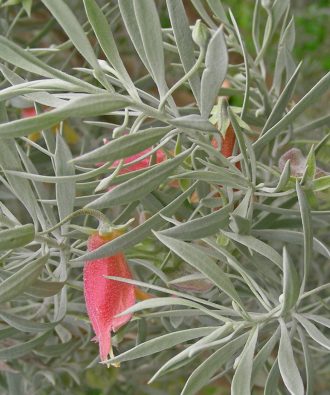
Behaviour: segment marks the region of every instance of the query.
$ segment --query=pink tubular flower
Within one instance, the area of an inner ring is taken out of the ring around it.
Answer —
[[[119,173],[120,174],[124,174],[143,169],[148,167],[149,165],[150,160],[150,156],[148,157],[143,159],[131,165],[121,169]],[[125,165],[130,163],[136,160],[142,156],[150,152],[151,150],[152,149],[148,148],[147,149],[129,157],[124,159],[124,161]],[[156,153],[156,162],[159,163],[163,162],[166,158],[165,154],[162,150],[158,150]],[[117,167],[120,161],[116,160],[113,164],[112,167]]]
[[[132,315],[128,314],[120,317],[115,316],[135,304],[135,289],[134,285],[129,284],[105,278],[105,276],[116,276],[131,279],[132,276],[123,253],[120,252],[115,255],[86,262],[84,268],[84,293],[87,311],[90,320],[94,331],[96,335],[95,340],[99,342],[99,352],[101,361],[106,361],[111,350],[111,331],[116,331],[131,319]],[[121,235],[116,230],[105,236],[101,236],[97,233],[90,236],[88,240],[88,251],[92,251],[109,241]]]
[[[142,159],[136,163],[121,169],[119,173],[120,174],[124,174],[143,169],[148,167],[150,162],[150,156],[147,157],[143,159]],[[126,165],[130,163],[151,152],[151,148],[148,148],[138,153],[124,159],[124,164]],[[156,151],[156,162],[159,163],[163,162],[166,158],[166,156],[164,152],[160,149]],[[112,164],[111,168],[114,168],[118,166],[121,160],[117,160]],[[106,144],[110,141],[106,138],[104,138],[103,141],[104,144]],[[97,166],[99,166],[103,165],[103,163],[98,163]]]
[[[27,118],[36,116],[36,112],[34,107],[29,107],[27,108],[23,108],[21,111],[22,116],[23,118]]]

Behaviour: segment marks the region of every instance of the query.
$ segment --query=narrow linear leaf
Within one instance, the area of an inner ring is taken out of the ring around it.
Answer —
[[[24,332],[29,332],[34,333],[43,332],[51,329],[55,327],[59,322],[39,323],[10,314],[3,311],[1,311],[0,316],[7,324],[14,328]]]
[[[311,320],[324,326],[328,328],[330,328],[330,319],[322,316],[321,315],[309,314],[304,314],[303,316],[309,320]],[[330,287],[330,284],[328,284],[329,285]]]
[[[57,132],[56,139],[56,146],[54,158],[55,176],[71,176],[75,174],[75,170],[74,166],[70,161],[72,158],[71,152],[67,144],[61,135]],[[56,197],[60,221],[73,212],[75,195],[75,183],[71,181],[60,183],[56,183]],[[63,225],[63,229],[67,229],[68,224]]]
[[[304,395],[304,385],[294,358],[294,356],[290,338],[286,325],[282,319],[280,320],[281,332],[281,336],[279,345],[278,358],[278,363],[280,372],[284,383],[289,392],[293,395]]]
[[[166,222],[161,216],[162,215],[169,216],[174,214],[192,192],[193,192],[197,184],[193,184],[190,188],[180,195],[169,204],[159,211],[159,213],[155,214],[140,225],[119,237],[105,244],[99,248],[71,261],[73,262],[85,260],[96,259],[112,255],[118,251],[123,251],[129,247],[133,246],[141,241],[151,233],[151,230],[157,229]]]
[[[39,177],[37,169],[28,155],[26,155],[25,150],[21,146],[17,145],[16,146],[19,154],[26,171],[19,174],[26,176],[32,176]],[[51,207],[46,205],[42,204],[42,208],[44,213],[45,218],[45,222],[40,225],[44,226],[46,223],[46,219],[51,226],[55,225],[57,222],[54,212]],[[49,195],[49,191],[47,187],[43,184],[39,183],[33,181],[33,178],[31,178],[34,189],[39,199],[47,198]],[[12,171],[7,171],[7,174],[14,174],[10,172]]]
[[[198,13],[207,24],[214,30],[218,27],[217,26],[209,15],[204,6],[201,0],[191,0],[191,2],[194,7]]]
[[[75,350],[80,343],[81,345],[81,340],[75,341],[77,340],[71,340],[64,343],[55,344],[47,345],[43,347],[36,350],[36,354],[41,355],[47,357],[61,357],[64,355],[68,355],[73,352],[74,348]]]
[[[301,342],[303,350],[304,356],[305,365],[306,379],[306,395],[313,395],[314,393],[315,370],[313,364],[312,358],[308,342],[305,335],[304,331],[298,326],[297,328]]]
[[[236,315],[240,315],[234,312],[234,310],[226,307],[221,308],[219,305],[191,295],[171,289],[151,284],[150,283],[121,277],[111,276],[106,276],[106,278],[112,280],[134,285],[139,287],[157,291],[170,295],[170,297],[164,297],[150,298],[145,301],[151,302],[143,305],[144,301],[138,303],[126,311],[139,311],[145,307],[150,308],[156,304],[166,305],[170,306],[170,304],[187,306],[198,309],[222,322],[232,322],[232,319],[219,315],[224,312]],[[125,315],[125,311],[117,315],[120,316]],[[153,313],[156,317],[157,312]],[[204,305],[209,308],[203,308]],[[212,306],[212,310],[208,309]]]
[[[149,64],[152,71],[152,75],[158,88],[161,98],[168,90],[165,79],[165,73],[164,52],[161,28],[158,11],[153,0],[133,0],[133,4],[135,13],[135,17],[137,22],[146,56]],[[145,23],[147,19],[148,23]]]
[[[266,292],[263,290],[253,278],[237,259],[236,259],[232,253],[228,252],[226,248],[221,247],[211,238],[202,239],[212,248],[212,252],[216,254],[214,256],[221,260],[226,259],[227,263],[236,271],[241,275],[245,282],[254,294],[265,307],[265,303],[268,307],[270,306]]]
[[[232,380],[231,389],[231,395],[250,395],[251,393],[250,386],[251,388],[251,378],[253,362],[253,358],[255,350],[257,340],[258,336],[258,325],[251,330],[251,331],[248,339],[240,357],[239,356],[240,360],[235,372],[234,376]]]
[[[325,176],[318,178],[315,181],[314,179],[313,188],[315,192],[318,191],[328,190],[330,187],[330,176]]]
[[[330,340],[313,324],[307,319],[301,315],[295,314],[295,317],[300,323],[312,339],[328,350],[330,350]]]
[[[149,270],[154,274],[160,279],[161,279],[164,284],[166,284],[168,283],[168,279],[165,273],[151,262],[148,261],[143,259],[128,259],[128,263],[130,264],[134,264],[139,265]]]
[[[160,232],[160,234],[171,237],[187,241],[199,239],[217,233],[219,229],[227,227],[229,223],[229,216],[232,206],[228,205],[217,211],[200,218],[195,219]]]
[[[201,363],[201,364],[191,375],[187,381],[180,395],[195,395],[203,386],[207,384],[210,380],[221,368],[224,365],[229,361],[234,359],[236,352],[246,343],[247,334],[244,334],[239,337],[229,342],[229,343],[222,347]]]
[[[31,285],[32,285],[39,276],[42,270],[48,259],[48,255],[45,255],[27,264],[21,269],[9,277],[0,284],[0,303],[3,303],[14,298],[22,293]]]
[[[294,128],[294,130],[295,134],[307,132],[307,131],[310,132],[314,130],[330,124],[330,115],[326,115],[306,124],[305,122],[303,125]]]
[[[293,75],[287,84],[284,88],[280,96],[274,106],[272,111],[267,120],[261,132],[261,135],[275,125],[281,118],[293,94],[297,81],[302,64],[303,63],[299,63]]]
[[[4,360],[8,361],[19,358],[25,355],[33,350],[43,344],[50,334],[49,330],[48,332],[36,337],[29,341],[28,342],[19,344],[11,347],[7,347],[6,349],[1,349],[0,352],[0,360]]]
[[[58,107],[67,103],[65,100],[58,98],[51,94],[47,92],[36,92],[36,87],[32,91],[33,93],[29,93],[25,95],[25,97],[41,104],[52,107]],[[18,89],[16,89],[16,94],[14,97],[19,95],[24,94],[24,86],[27,85],[25,80],[17,74],[12,71],[3,65],[0,65],[0,69],[5,78],[14,86],[7,88],[7,99],[8,97],[8,89],[12,94],[18,84]],[[1,95],[3,101],[6,97],[6,91],[4,95],[2,90]],[[58,80],[60,85],[63,81]],[[74,84],[71,88],[75,89]],[[23,85],[23,91],[21,90]],[[9,96],[10,99],[10,93]]]
[[[283,304],[281,312],[281,316],[286,314],[294,307],[299,297],[300,283],[299,275],[288,253],[286,248],[284,246],[283,251]]]
[[[151,67],[147,58],[138,24],[136,19],[134,5],[133,1],[122,0],[118,0],[118,3],[123,20],[128,33],[133,44],[140,58],[144,64],[150,75],[152,76],[153,74]]]
[[[254,359],[252,371],[252,378],[253,378],[257,375],[258,371],[262,368],[270,357],[273,350],[279,339],[280,332],[280,328],[278,327],[277,329],[266,343],[261,349],[258,353]]]
[[[222,22],[227,24],[229,23],[228,18],[226,14],[225,10],[221,1],[222,0],[207,0],[207,2],[210,8],[216,17]]]
[[[218,130],[213,126],[209,120],[202,117],[196,114],[191,114],[189,115],[183,116],[169,119],[168,122],[169,123],[180,128],[185,129],[198,130],[204,132],[218,133]]]
[[[230,8],[229,10],[230,18],[236,33],[238,41],[240,45],[242,52],[244,62],[245,72],[245,86],[243,103],[241,115],[242,119],[246,119],[249,102],[250,94],[250,67],[248,63],[248,55],[246,50],[245,45],[242,39],[240,31],[235,18]]]
[[[192,150],[188,150],[177,156],[173,159],[168,160],[141,174],[121,184],[111,191],[105,193],[99,198],[88,204],[86,207],[98,209],[111,207],[124,204],[130,203],[133,201],[139,200],[147,195],[168,178],[173,172],[184,160]]]
[[[203,311],[207,315],[211,317],[215,318],[220,321],[224,322],[223,317],[212,309],[207,308],[198,303],[184,298],[178,297],[158,297],[145,300],[137,303],[119,314],[118,313],[118,317],[128,314],[131,314],[146,309],[152,309],[162,307],[179,306],[183,306],[196,309],[196,311]],[[107,276],[107,278],[114,280],[137,285],[138,281],[129,279],[110,276]]]
[[[33,284],[26,289],[25,293],[32,296],[40,298],[46,298],[58,294],[64,286],[66,282],[48,281],[36,280]]]
[[[28,244],[34,240],[35,234],[34,226],[31,224],[21,226],[10,229],[0,231],[0,251],[4,250],[8,250],[24,246]]]
[[[61,0],[56,0],[55,2],[51,0],[41,0],[44,4],[49,10],[51,14],[58,22],[62,27],[65,32],[77,49],[81,54],[95,70],[100,70],[95,54],[90,43],[87,38],[85,33],[83,29],[72,11],[65,1]]]
[[[144,357],[170,348],[176,345],[199,337],[203,337],[208,335],[213,332],[217,328],[213,327],[203,327],[201,328],[196,328],[173,332],[147,341],[134,347],[127,351],[115,357],[110,359],[107,363],[122,362]]]
[[[243,306],[239,296],[230,280],[227,276],[213,260],[206,256],[204,252],[197,247],[190,243],[186,243],[180,240],[168,237],[158,232],[154,232],[156,237],[165,245],[177,255],[207,277],[213,283],[241,306]]]
[[[306,283],[310,270],[312,260],[313,246],[313,232],[311,215],[310,210],[305,194],[297,179],[296,183],[296,187],[299,205],[302,220],[304,237],[304,269],[302,282],[300,291],[301,295],[304,291]]]
[[[202,76],[201,85],[201,114],[203,118],[208,118],[217,97],[226,75],[228,66],[228,55],[222,27],[221,27],[215,32],[208,45],[205,60],[205,69]]]
[[[155,381],[159,376],[172,369],[172,368],[177,369],[181,363],[189,363],[189,360],[191,360],[192,356],[190,353],[192,352],[194,348],[207,344],[220,337],[224,336],[229,333],[232,328],[231,324],[226,324],[219,327],[209,334],[205,336],[201,339],[190,345],[182,351],[177,354],[171,358],[163,365],[156,372],[149,381],[149,384]]]
[[[319,99],[320,96],[327,91],[330,85],[330,71],[295,105],[292,109],[273,126],[268,130],[253,144],[253,148],[256,149],[264,147],[267,143],[276,137],[278,133],[282,131],[288,126],[302,113],[310,106]]]
[[[80,156],[74,159],[73,162],[78,163],[95,163],[98,161],[113,161],[131,156],[140,152],[156,143],[170,131],[171,127],[160,127],[158,128],[152,128],[136,133],[122,136],[113,140],[106,144],[94,150]]]
[[[17,137],[23,136],[35,131],[49,128],[57,124],[61,121],[69,117],[86,117],[104,114],[110,112],[125,108],[130,104],[129,99],[124,96],[113,94],[91,94],[84,97],[71,100],[69,103],[61,107],[34,117],[12,121],[13,122],[5,123],[0,125],[0,138]]]
[[[182,0],[167,0],[166,2],[173,31],[179,54],[184,70],[186,73],[192,68],[196,61],[194,54],[194,45],[188,19],[183,5]],[[196,72],[188,80],[198,105],[200,106],[200,101],[201,81]]]
[[[25,207],[29,213],[32,218],[35,225],[42,220],[42,216],[40,214],[40,210],[34,194],[30,184],[27,180],[22,180],[13,175],[7,174],[6,170],[10,170],[23,171],[23,168],[14,141],[9,139],[5,141],[2,140],[0,146],[0,168],[3,169],[10,187],[11,191],[16,197]],[[7,124],[0,124],[0,129],[3,125]]]
[[[244,137],[243,132],[239,123],[239,119],[237,115],[233,112],[231,108],[229,106],[228,111],[228,112],[232,126],[233,126],[238,143],[240,151],[241,151],[243,158],[247,176],[251,179],[251,175],[250,166],[251,160],[248,160],[246,143]]]
[[[103,90],[92,85],[80,79],[70,75],[50,66],[31,54],[31,52],[26,51],[5,37],[1,36],[0,39],[0,58],[18,67],[35,74],[48,78],[58,78],[62,80],[73,84],[81,89],[85,92],[94,92],[92,93],[102,92]]]
[[[244,178],[238,175],[234,174],[227,170],[223,169],[222,173],[218,172],[202,170],[192,171],[177,174],[175,177],[176,178],[192,179],[204,181],[217,184],[222,184],[226,186],[245,190],[250,186],[248,181]]]
[[[22,6],[26,12],[29,17],[31,17],[31,12],[32,4],[33,4],[32,0],[22,0]]]
[[[17,96],[26,95],[36,102],[42,104],[47,105],[53,107],[57,107],[60,103],[65,105],[65,100],[57,98],[53,95],[42,91],[53,91],[57,92],[58,90],[62,91],[66,90],[72,92],[83,91],[82,89],[71,83],[63,81],[58,78],[46,78],[42,80],[26,81],[22,78],[18,76],[18,77],[21,82],[17,81],[15,85],[2,89],[0,93],[0,101],[5,101]],[[2,65],[0,65],[0,70],[8,80],[8,71],[9,69]],[[18,75],[10,71],[11,74]],[[38,94],[34,93],[39,90]],[[3,73],[5,69],[7,72]]]
[[[316,162],[315,153],[315,149],[314,145],[312,145],[306,159],[306,167],[303,176],[302,175],[301,185],[310,188],[313,184],[317,169]],[[312,191],[307,191],[312,193],[314,192]]]
[[[105,16],[95,0],[84,0],[84,4],[88,18],[95,33],[102,49],[108,60],[118,73],[121,81],[127,90],[131,95],[134,99],[140,100],[136,89],[126,69],[118,51],[117,46],[110,27],[108,22]]]
[[[298,245],[304,245],[304,234],[301,232],[284,229],[256,229],[252,231],[252,235],[259,237],[266,240],[277,240]],[[313,239],[313,250],[318,253],[329,259],[330,257],[330,252],[326,245],[321,242],[315,236]],[[282,214],[286,215],[285,210]],[[290,212],[287,213],[290,214]]]
[[[285,165],[281,174],[277,185],[274,190],[275,193],[278,192],[284,191],[285,186],[287,185],[290,179],[291,171],[290,165],[290,161],[288,160],[285,164]]]
[[[264,395],[277,395],[278,382],[280,377],[280,372],[278,364],[278,359],[276,359],[273,364],[268,375],[265,385]]]
[[[282,268],[282,258],[280,254],[274,249],[268,245],[252,236],[248,235],[241,235],[234,233],[222,231],[228,238],[233,240],[239,243],[244,245],[249,248],[264,256],[270,260],[274,263],[280,268]]]

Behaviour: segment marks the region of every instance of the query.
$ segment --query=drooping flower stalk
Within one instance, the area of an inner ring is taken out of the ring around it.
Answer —
[[[128,308],[135,304],[135,287],[133,285],[118,281],[107,279],[106,276],[114,276],[131,279],[132,277],[131,273],[124,255],[121,251],[114,255],[104,258],[87,261],[84,267],[84,293],[87,311],[95,334],[95,339],[99,344],[99,352],[101,361],[106,361],[112,350],[111,343],[111,331],[116,331],[131,319],[131,313],[120,317],[115,317]],[[90,236],[88,240],[88,251],[92,251],[98,248],[107,242],[119,236],[122,232],[114,230],[108,234],[101,236],[98,232]]]

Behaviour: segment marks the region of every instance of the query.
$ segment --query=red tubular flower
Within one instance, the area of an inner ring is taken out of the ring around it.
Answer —
[[[222,139],[221,153],[227,158],[228,157],[232,155],[236,139],[236,137],[232,126],[230,125],[226,131],[225,137],[223,138]]]
[[[23,108],[21,111],[22,116],[23,118],[27,118],[36,116],[36,112],[34,107],[29,107],[27,108]]]
[[[221,137],[221,154],[227,158],[233,155],[233,152],[236,141],[236,136],[233,128],[231,124],[230,124],[226,131],[225,136],[226,137]],[[211,142],[214,148],[218,148],[218,144],[215,138],[213,138]],[[237,161],[236,166],[239,170],[241,168],[239,162],[238,163]]]
[[[134,285],[129,284],[105,278],[105,276],[116,276],[131,279],[132,276],[123,253],[120,252],[115,255],[86,262],[84,268],[84,292],[87,311],[94,331],[96,335],[95,340],[99,342],[99,352],[101,361],[106,361],[111,350],[111,331],[116,331],[131,319],[132,315],[128,314],[120,317],[115,316],[135,304],[135,289]],[[114,231],[106,236],[102,236],[97,233],[90,236],[88,240],[88,251],[93,251],[107,242],[119,236],[120,232]]]
[[[226,131],[225,137],[222,140],[221,152],[226,158],[232,156],[234,147],[235,146],[236,138],[234,130],[231,124],[228,128]],[[239,170],[240,168],[240,163],[238,162],[237,161],[236,166]]]

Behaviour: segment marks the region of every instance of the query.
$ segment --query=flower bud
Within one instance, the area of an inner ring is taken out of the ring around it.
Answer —
[[[210,37],[210,34],[208,29],[205,24],[200,21],[202,20],[197,20],[192,32],[192,38],[195,43],[201,48],[205,48],[206,47]]]

